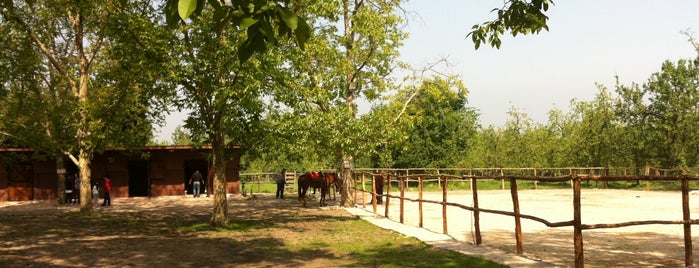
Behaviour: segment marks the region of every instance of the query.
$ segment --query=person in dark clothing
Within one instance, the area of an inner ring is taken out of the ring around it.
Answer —
[[[282,169],[281,172],[277,173],[276,176],[276,185],[277,183],[276,198],[284,199],[283,198],[284,190],[286,183],[286,169]]]
[[[193,192],[193,196],[194,198],[198,198],[200,196],[200,192],[203,181],[203,178],[200,172],[198,171],[199,170],[195,171],[191,178],[189,182],[192,186]]]

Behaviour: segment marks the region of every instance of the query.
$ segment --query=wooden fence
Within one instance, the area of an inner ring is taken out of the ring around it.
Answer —
[[[423,203],[441,204],[443,233],[448,234],[447,217],[447,207],[450,206],[472,211],[474,216],[475,241],[479,246],[482,242],[479,220],[480,213],[490,213],[514,217],[516,248],[517,254],[523,254],[521,218],[544,223],[548,227],[556,227],[573,226],[575,267],[584,267],[583,230],[624,227],[637,225],[660,224],[683,224],[684,231],[685,266],[693,266],[691,224],[699,224],[699,220],[691,219],[689,203],[689,181],[699,180],[696,169],[674,170],[655,169],[647,167],[643,169],[578,168],[536,169],[460,169],[447,172],[442,168],[431,174],[412,174],[404,169],[374,171],[378,173],[364,172],[356,172],[354,176],[355,183],[354,200],[362,199],[362,205],[366,206],[364,194],[371,195],[373,212],[377,213],[377,198],[375,179],[383,180],[385,184],[385,194],[377,194],[385,197],[385,217],[389,217],[389,208],[392,199],[398,199],[400,208],[399,222],[404,223],[404,201],[418,202],[419,227],[423,227]],[[681,183],[682,206],[683,220],[655,220],[633,221],[610,224],[582,224],[581,211],[581,181],[590,181],[606,183],[612,181],[645,181],[647,190],[651,181],[673,181]],[[520,213],[517,183],[519,181],[547,182],[570,182],[573,193],[573,219],[565,221],[551,222],[545,219]],[[495,180],[503,181],[503,189],[508,181],[513,205],[513,211],[506,211],[480,208],[478,204],[478,180]],[[473,206],[448,202],[448,184],[454,180],[470,182],[473,199]],[[423,200],[423,183],[428,180],[437,180],[442,191],[442,200]],[[418,199],[405,198],[405,189],[410,181],[418,183]],[[393,194],[391,187],[395,182],[398,187],[398,195]],[[371,190],[366,190],[367,179],[371,179]]]

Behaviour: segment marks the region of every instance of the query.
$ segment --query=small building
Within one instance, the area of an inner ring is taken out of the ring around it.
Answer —
[[[111,178],[112,187],[111,198],[146,196],[150,197],[192,194],[191,186],[187,182],[195,171],[200,171],[207,182],[207,192],[212,193],[213,170],[210,159],[211,147],[171,146],[148,146],[136,151],[129,151],[121,149],[111,149],[94,156],[91,167],[91,181],[102,184],[105,177]],[[79,168],[66,157],[64,161],[64,169],[57,169],[56,160],[48,157],[39,157],[31,149],[0,148],[0,202],[9,201],[44,200],[57,199],[58,175],[64,172],[70,184],[68,177],[78,174]],[[240,179],[239,175],[240,165],[239,152],[227,155],[237,155],[226,162],[227,194],[240,194]],[[229,150],[240,151],[240,146]]]

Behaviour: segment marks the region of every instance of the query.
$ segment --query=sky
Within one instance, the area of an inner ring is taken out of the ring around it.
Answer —
[[[681,30],[689,30],[699,40],[699,0],[615,0],[555,1],[547,12],[549,29],[536,35],[503,36],[500,50],[483,44],[477,51],[467,35],[472,26],[496,18],[491,9],[502,6],[503,0],[412,0],[402,7],[410,13],[405,29],[410,35],[400,50],[400,60],[419,68],[445,57],[451,65],[442,72],[459,76],[469,90],[468,105],[478,110],[481,126],[503,126],[508,118],[507,113],[513,107],[526,114],[534,121],[544,124],[548,121],[548,110],[557,109],[567,112],[571,100],[591,101],[598,91],[596,83],[614,90],[616,75],[622,84],[643,83],[654,73],[659,71],[663,61],[694,58],[697,53]],[[169,141],[175,127],[183,124],[185,113],[174,113],[169,116],[164,127],[158,129],[155,139]]]
[[[555,108],[567,112],[571,100],[590,101],[598,91],[595,82],[614,90],[615,76],[619,76],[621,84],[629,85],[633,82],[643,84],[654,73],[659,71],[664,60],[676,61],[680,59],[694,58],[697,54],[687,37],[679,32],[690,29],[699,40],[699,1],[685,0],[652,1],[646,0],[615,0],[555,1],[546,14],[549,18],[549,31],[543,31],[539,34],[504,38],[499,50],[483,45],[476,51],[471,40],[466,37],[472,26],[496,18],[491,10],[502,5],[503,1],[423,0],[412,0],[404,9],[418,13],[419,18],[410,20],[406,29],[411,34],[401,50],[401,59],[414,66],[422,66],[444,56],[455,66],[443,71],[460,76],[469,91],[469,106],[476,108],[480,113],[481,126],[503,126],[508,118],[507,113],[513,106],[537,122],[544,124],[548,121],[548,111]]]

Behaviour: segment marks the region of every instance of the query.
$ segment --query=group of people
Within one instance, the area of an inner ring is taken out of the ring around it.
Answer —
[[[81,179],[78,173],[74,175],[68,175],[66,178],[65,203],[71,205],[80,204],[80,191]],[[111,181],[107,176],[104,179],[104,188],[103,186],[104,200],[101,206],[111,206],[111,199],[110,195],[111,191]],[[91,191],[93,203],[95,206],[99,204],[99,190],[98,183],[94,182],[91,187]]]

